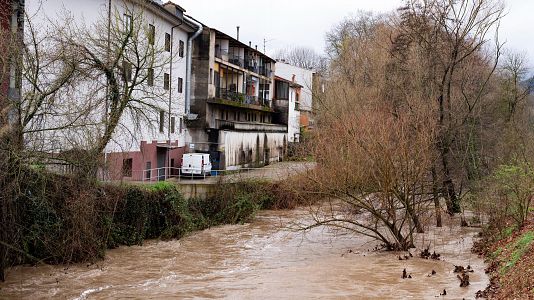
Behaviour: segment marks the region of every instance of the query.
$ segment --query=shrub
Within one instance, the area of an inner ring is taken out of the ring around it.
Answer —
[[[486,198],[485,200],[488,211],[495,221],[503,225],[504,220],[511,219],[516,223],[517,229],[522,227],[528,215],[534,192],[534,171],[528,164],[521,163],[512,165],[500,165],[487,180]]]

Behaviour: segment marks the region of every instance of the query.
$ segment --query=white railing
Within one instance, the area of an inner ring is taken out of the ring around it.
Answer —
[[[238,176],[241,174],[256,170],[264,171],[275,170],[279,169],[267,166],[266,166],[264,167],[259,167],[255,168],[245,167],[232,170],[215,170],[213,169],[209,172],[202,174],[202,169],[198,168],[188,168],[166,167],[157,168],[142,170],[133,170],[131,174],[132,176],[123,177],[122,180],[127,180],[141,182],[153,182],[164,181],[170,179],[174,179],[179,181],[183,179],[205,179],[208,177],[218,177],[231,175]],[[183,174],[181,169],[194,170],[201,174]],[[110,176],[106,176],[108,179]]]

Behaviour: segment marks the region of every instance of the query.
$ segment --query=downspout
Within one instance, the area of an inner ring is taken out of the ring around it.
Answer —
[[[181,26],[184,22],[181,19],[179,24],[175,25],[171,28],[170,41],[170,60],[169,81],[169,85],[170,85],[169,89],[168,112],[168,137],[167,160],[167,164],[166,179],[170,177],[171,169],[170,161],[171,139],[171,121],[172,111],[171,113],[172,105],[172,80],[173,62],[174,56],[173,58],[174,40],[174,28]]]
[[[185,98],[185,117],[188,119],[194,119],[191,115],[190,111],[191,101],[191,90],[192,56],[192,46],[193,40],[199,36],[203,32],[203,28],[202,24],[193,19],[189,17],[184,15],[186,21],[191,23],[197,27],[197,31],[193,35],[188,38],[187,45],[186,75]]]

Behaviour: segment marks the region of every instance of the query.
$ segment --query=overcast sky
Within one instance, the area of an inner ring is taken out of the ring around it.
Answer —
[[[189,14],[207,25],[218,29],[234,37],[236,33],[236,26],[240,25],[240,40],[246,43],[251,40],[253,46],[258,44],[258,49],[263,50],[263,39],[267,40],[266,49],[268,54],[272,54],[277,49],[294,46],[302,46],[314,48],[318,52],[323,53],[325,44],[324,37],[326,32],[346,17],[356,14],[360,10],[378,12],[389,12],[399,6],[403,2],[399,0],[271,0],[264,1],[236,0],[215,1],[211,0],[172,0],[177,4],[181,5]],[[526,52],[531,66],[534,65],[534,0],[506,0],[506,6],[507,16],[502,20],[500,40],[506,41],[506,46],[515,50]]]

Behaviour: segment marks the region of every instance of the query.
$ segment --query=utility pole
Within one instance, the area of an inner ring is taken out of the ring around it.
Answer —
[[[276,39],[271,39],[267,40],[265,37],[263,40],[263,52],[265,55],[266,51],[266,43],[272,41]]]

